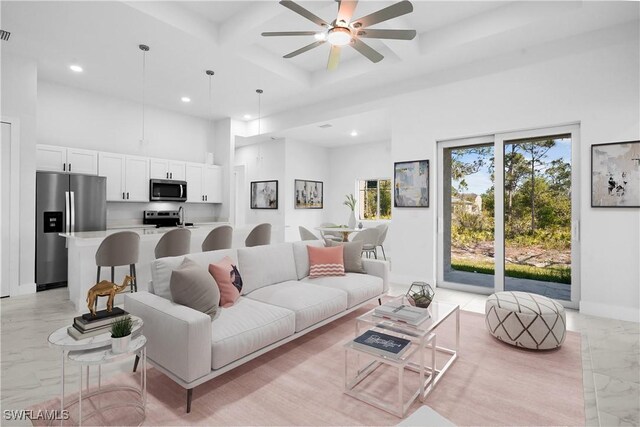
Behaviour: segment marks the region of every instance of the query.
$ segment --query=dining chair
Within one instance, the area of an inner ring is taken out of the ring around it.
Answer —
[[[381,224],[375,227],[379,230],[379,234],[378,241],[376,244],[376,252],[378,245],[382,250],[383,256],[386,261],[386,256],[383,244],[386,238],[388,229],[388,225],[386,224]]]
[[[334,232],[329,232],[325,231],[320,233],[325,241],[328,239],[328,240],[339,241],[339,242],[343,241],[343,237],[341,232],[338,231]],[[325,223],[321,223],[320,227],[337,227],[338,225],[334,223],[326,222]]]
[[[165,233],[158,242],[154,251],[156,259],[160,258],[187,255],[190,251],[191,233],[190,229],[182,228],[171,230]]]
[[[268,223],[264,223],[258,225],[250,232],[245,241],[245,246],[250,247],[264,245],[269,245],[271,238],[271,230],[272,226]]]
[[[317,236],[312,233],[311,231],[306,228],[302,226],[299,226],[299,231],[301,240],[304,241],[315,240],[319,240]]]
[[[229,249],[232,247],[233,229],[230,225],[223,225],[218,227],[217,227],[210,231],[207,236],[204,240],[201,246],[203,252],[225,249]]]
[[[365,254],[369,259],[372,253],[377,260],[376,246],[378,241],[380,231],[376,228],[366,228],[359,232],[353,237],[352,241],[362,241],[363,244],[362,253]]]

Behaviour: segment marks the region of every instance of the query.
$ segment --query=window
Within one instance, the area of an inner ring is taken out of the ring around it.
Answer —
[[[359,218],[362,220],[368,220],[391,219],[391,204],[392,196],[390,179],[373,179],[369,180],[362,180],[358,182]]]

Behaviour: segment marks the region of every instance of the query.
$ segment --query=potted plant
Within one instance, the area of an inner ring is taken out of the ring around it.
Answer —
[[[408,298],[410,304],[419,307],[424,308],[428,308],[432,301],[434,297],[435,293],[433,289],[430,285],[425,282],[413,282],[406,295]]]
[[[123,353],[127,351],[131,339],[131,335],[133,327],[133,322],[130,316],[127,315],[115,320],[111,324],[112,352],[116,354],[119,353]]]
[[[342,203],[346,206],[350,208],[351,212],[348,223],[348,227],[351,229],[355,229],[356,223],[355,212],[356,200],[353,194],[349,194],[347,195],[346,196],[346,200]]]

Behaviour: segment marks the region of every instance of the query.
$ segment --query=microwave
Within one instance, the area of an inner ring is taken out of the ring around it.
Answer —
[[[150,182],[149,201],[166,201],[183,202],[187,201],[187,181],[157,179],[151,179]]]

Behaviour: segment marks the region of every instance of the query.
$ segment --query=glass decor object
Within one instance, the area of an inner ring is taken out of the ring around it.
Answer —
[[[417,281],[413,282],[406,295],[411,305],[423,308],[427,308],[431,303],[435,295],[435,293],[433,289],[428,283],[424,282]]]

